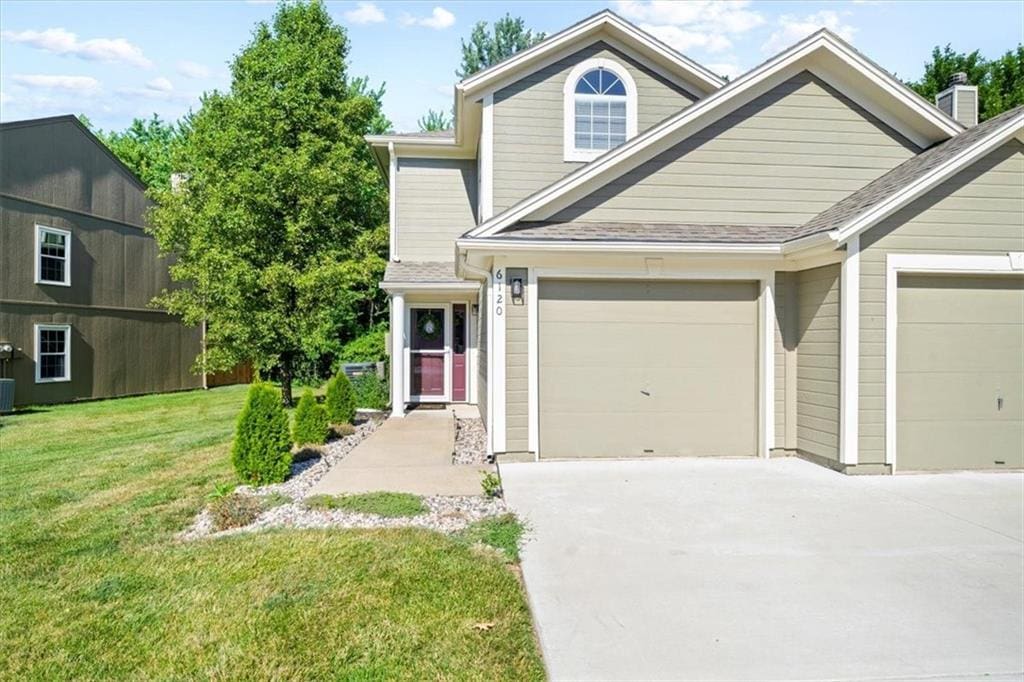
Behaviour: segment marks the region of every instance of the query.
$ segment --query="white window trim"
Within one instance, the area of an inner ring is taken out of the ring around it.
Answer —
[[[1011,274],[1024,275],[1024,252],[1009,252],[1004,254],[986,255],[962,254],[887,254],[886,261],[885,373],[885,463],[891,466],[893,472],[897,471],[896,430],[897,419],[896,408],[896,366],[898,327],[898,274],[904,273],[947,274]]]
[[[71,324],[34,324],[34,339],[33,354],[35,362],[35,383],[56,383],[69,382],[71,378]],[[65,352],[64,377],[42,378],[40,374],[41,367],[40,334],[44,330],[50,330],[63,331],[65,336]]]
[[[591,70],[600,68],[610,71],[616,75],[624,85],[626,92],[626,142],[637,135],[637,121],[638,99],[636,84],[628,70],[623,64],[607,58],[596,57],[581,62],[572,69],[567,77],[563,87],[563,140],[565,161],[590,161],[606,153],[611,150],[584,150],[575,148],[575,87],[580,78]]]
[[[669,270],[655,272],[646,267],[641,269],[603,270],[560,268],[531,268],[529,272],[530,288],[528,292],[530,304],[527,321],[528,325],[528,441],[536,462],[541,459],[539,439],[539,288],[545,279],[600,279],[684,281],[727,280],[758,282],[757,316],[759,328],[756,358],[758,390],[757,406],[758,418],[756,455],[768,459],[774,444],[775,415],[774,394],[775,304],[775,270]],[[504,419],[504,404],[501,414]]]
[[[34,253],[35,265],[34,270],[35,276],[34,280],[36,284],[71,287],[71,231],[44,225],[35,224],[35,244]],[[62,235],[65,239],[64,281],[46,280],[42,279],[41,266],[41,255],[42,236],[45,232]]]

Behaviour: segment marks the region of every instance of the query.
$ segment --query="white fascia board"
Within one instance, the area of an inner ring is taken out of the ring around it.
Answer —
[[[590,34],[606,28],[619,32],[693,78],[694,84],[705,87],[707,91],[717,90],[725,83],[721,78],[706,68],[684,56],[660,41],[609,11],[605,10],[566,29],[498,64],[465,79],[455,86],[466,96],[478,95],[481,90],[491,88],[494,84],[518,72],[532,62],[543,59],[569,45],[570,46]]]
[[[507,240],[492,239],[482,240],[463,238],[456,241],[459,250],[510,251],[599,252],[653,252],[725,254],[732,255],[742,254],[776,256],[782,252],[781,244],[688,243],[663,243],[636,241],[595,241],[585,242],[511,239]]]
[[[415,291],[419,292],[426,291],[430,291],[444,293],[455,291],[475,291],[480,288],[480,283],[473,281],[468,281],[464,282],[435,283],[427,282],[381,282],[379,286],[381,289],[390,293],[398,292]]]
[[[515,205],[469,232],[468,237],[489,236],[552,203],[558,198],[594,180],[600,180],[605,173],[613,176],[616,167],[649,149],[661,150],[657,145],[673,133],[693,123],[688,135],[697,132],[752,98],[743,99],[744,94],[820,50],[826,50],[868,78],[878,79],[878,85],[901,100],[951,136],[963,130],[961,126],[911,93],[890,75],[880,70],[857,53],[847,48],[840,39],[827,31],[823,30],[812,35],[666,120]]]
[[[980,141],[931,171],[888,199],[834,231],[834,238],[841,243],[871,227],[942,182],[999,146],[1024,129],[1024,114],[1015,117]]]

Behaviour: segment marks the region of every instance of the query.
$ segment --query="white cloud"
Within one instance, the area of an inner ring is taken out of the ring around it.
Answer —
[[[732,81],[745,71],[738,64],[733,61],[728,62],[714,63],[703,64],[705,67],[714,73],[727,78]]]
[[[174,90],[173,84],[165,77],[158,77],[147,82],[146,86],[148,89],[160,92],[170,92]]]
[[[850,25],[844,23],[838,12],[827,10],[823,10],[816,13],[802,17],[794,15],[784,15],[778,18],[778,27],[770,36],[762,47],[762,51],[769,54],[774,54],[794,44],[809,35],[822,28],[826,28],[834,32],[847,41],[852,41],[857,29]]]
[[[96,92],[100,87],[100,82],[95,78],[86,76],[28,74],[17,74],[12,76],[13,82],[31,88],[71,91],[81,93]]]
[[[455,14],[442,7],[438,6],[433,8],[431,15],[427,17],[416,17],[406,13],[401,16],[400,21],[404,26],[418,25],[434,29],[444,29],[450,27],[455,23],[456,19]]]
[[[626,17],[640,23],[640,27],[680,51],[695,48],[718,53],[733,46],[731,38],[737,36],[765,23],[765,18],[758,12],[751,10],[749,0],[695,0],[688,2],[678,2],[671,0],[618,0],[617,10]]]
[[[26,44],[39,49],[59,55],[72,56],[87,60],[122,63],[145,68],[151,67],[152,62],[143,55],[142,49],[123,38],[95,38],[79,42],[77,35],[62,28],[51,28],[40,31],[29,30],[23,31],[1,31],[0,36],[8,42]]]
[[[210,74],[210,69],[201,64],[187,60],[180,60],[176,65],[177,72],[185,77],[194,79],[207,78]]]
[[[344,18],[349,22],[355,24],[360,24],[381,23],[387,21],[384,13],[372,2],[358,2],[356,8],[343,13]]]

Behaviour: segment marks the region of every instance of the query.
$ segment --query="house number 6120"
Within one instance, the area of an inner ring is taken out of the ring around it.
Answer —
[[[502,316],[503,312],[504,295],[503,292],[503,269],[496,270],[494,275],[496,284],[497,284],[495,296],[495,307],[494,311],[496,316]]]

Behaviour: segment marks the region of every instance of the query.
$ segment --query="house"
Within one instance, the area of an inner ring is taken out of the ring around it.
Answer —
[[[391,188],[391,254],[382,286],[390,295],[393,417],[415,403],[464,401],[478,406],[488,429],[488,450],[502,460],[680,455],[759,456],[797,455],[849,474],[939,469],[1024,468],[1024,107],[977,125],[977,89],[957,81],[932,105],[833,33],[822,29],[728,83],[612,13],[603,11],[455,85],[455,129],[441,134],[396,134],[367,137]]]
[[[14,404],[43,404],[203,387],[203,377],[189,371],[201,349],[202,330],[183,326],[179,319],[149,305],[154,296],[171,286],[167,262],[159,256],[155,240],[143,231],[147,204],[144,184],[72,115],[0,124],[0,340],[14,347],[13,357],[0,357],[0,376],[15,379]]]

